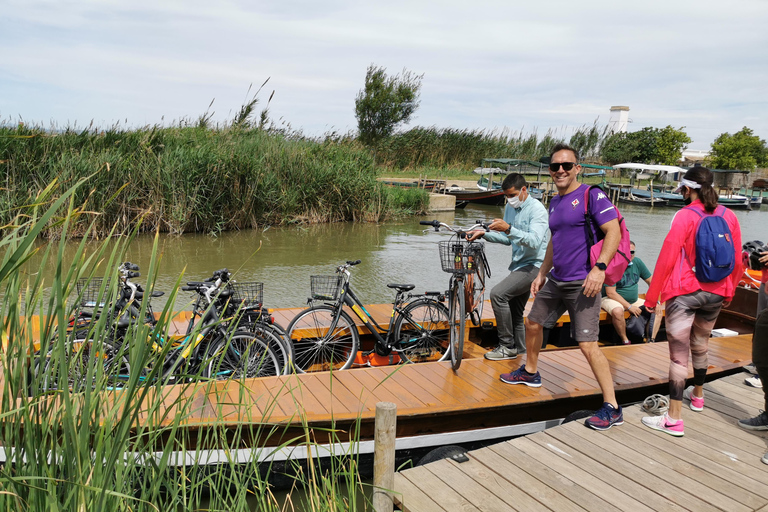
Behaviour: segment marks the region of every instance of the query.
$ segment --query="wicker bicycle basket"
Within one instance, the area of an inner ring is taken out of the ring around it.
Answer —
[[[231,301],[234,303],[241,303],[245,305],[263,304],[263,282],[229,282],[229,286],[232,292],[231,296]]]
[[[342,275],[328,276],[316,276],[310,276],[311,282],[311,294],[313,300],[336,300],[338,299],[342,284]]]
[[[476,261],[483,256],[484,250],[484,244],[476,242],[470,242],[454,239],[449,241],[443,241],[439,242],[439,250],[442,269],[445,272],[457,274],[470,274],[476,271]]]

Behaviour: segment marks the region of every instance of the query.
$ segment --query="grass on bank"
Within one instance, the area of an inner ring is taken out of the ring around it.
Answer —
[[[280,435],[281,427],[262,423],[259,417],[234,429],[212,426],[195,432],[185,428],[185,422],[198,413],[199,401],[187,398],[206,389],[207,383],[189,383],[168,387],[143,385],[135,368],[148,366],[153,356],[146,341],[151,334],[149,326],[137,325],[127,336],[131,378],[118,389],[110,385],[112,376],[99,357],[90,357],[84,371],[86,386],[72,391],[64,381],[74,367],[68,344],[71,340],[63,328],[72,312],[76,279],[95,277],[85,272],[96,260],[113,269],[122,261],[131,238],[105,239],[95,248],[86,243],[93,229],[86,228],[72,264],[64,264],[64,245],[69,229],[90,215],[74,201],[83,182],[63,192],[51,185],[7,225],[0,243],[4,250],[0,270],[3,351],[0,355],[0,439],[6,460],[0,466],[0,511],[114,511],[204,510],[241,511],[315,510],[320,511],[363,510],[369,505],[354,491],[362,486],[357,476],[355,455],[342,453],[327,470],[297,471],[294,482],[297,489],[307,492],[300,497],[293,493],[285,503],[278,501],[267,482],[273,468],[258,463],[258,456],[268,450],[255,447],[244,461],[225,457],[215,469],[194,458],[196,449],[217,447],[232,456],[238,448],[255,446],[252,440],[267,434]],[[44,283],[40,274],[26,274],[23,264],[33,254],[38,233],[53,226],[63,235],[59,242],[45,245],[43,259],[52,261],[56,269],[51,283]],[[108,328],[104,314],[88,333],[93,344],[90,355],[105,354],[101,341]],[[260,398],[234,380],[230,384],[238,403],[247,405]],[[312,433],[307,427],[298,442],[317,454]],[[148,292],[157,270],[157,246],[147,272]],[[169,310],[165,310],[156,329],[168,336]],[[189,458],[184,465],[173,465],[172,451]],[[40,355],[34,356],[37,339],[41,341]],[[51,294],[42,293],[50,285]]]
[[[49,131],[20,124],[14,127],[0,127],[0,168],[4,177],[0,190],[0,225],[9,224],[17,209],[33,202],[38,192],[56,178],[67,187],[88,176],[92,176],[86,187],[77,187],[75,202],[98,214],[91,226],[95,235],[104,236],[114,228],[119,233],[127,233],[140,224],[142,230],[176,233],[197,232],[216,232],[296,222],[381,221],[394,216],[424,211],[427,199],[421,195],[394,192],[376,181],[378,173],[371,153],[361,146],[318,141],[252,128],[233,126],[216,129],[192,126],[127,130],[115,128],[106,131],[84,130]],[[69,235],[81,235],[91,224],[91,219],[73,219]],[[56,228],[42,231],[43,236],[57,237]]]

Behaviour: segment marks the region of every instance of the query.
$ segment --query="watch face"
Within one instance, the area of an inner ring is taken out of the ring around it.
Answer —
[[[604,271],[607,269],[607,265],[604,263],[596,263],[595,265],[599,270]]]

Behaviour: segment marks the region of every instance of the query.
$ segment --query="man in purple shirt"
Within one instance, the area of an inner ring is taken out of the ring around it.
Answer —
[[[567,310],[569,314],[574,337],[590,365],[603,394],[604,405],[584,423],[593,429],[604,430],[623,423],[623,413],[616,401],[612,378],[608,362],[598,347],[599,318],[601,307],[601,290],[605,277],[605,269],[618,248],[621,234],[617,213],[609,199],[600,189],[591,189],[588,202],[589,220],[585,216],[585,196],[589,185],[578,183],[577,176],[582,167],[578,164],[578,151],[564,144],[557,144],[550,155],[550,175],[559,193],[549,203],[549,226],[552,234],[543,263],[530,288],[535,300],[526,322],[527,355],[525,364],[514,371],[499,376],[504,383],[541,387],[541,376],[537,370],[538,358],[543,336],[543,325],[551,325]],[[586,229],[591,229],[596,236],[596,225],[604,235],[603,247],[595,265],[589,263],[589,246]]]

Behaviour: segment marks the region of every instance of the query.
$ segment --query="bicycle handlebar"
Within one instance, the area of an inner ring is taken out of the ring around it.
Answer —
[[[490,223],[485,222],[482,220],[477,220],[475,225],[467,228],[455,228],[437,220],[430,221],[420,221],[419,225],[428,225],[434,227],[435,231],[439,231],[442,226],[462,238],[466,238],[466,232],[482,229],[489,232]]]

